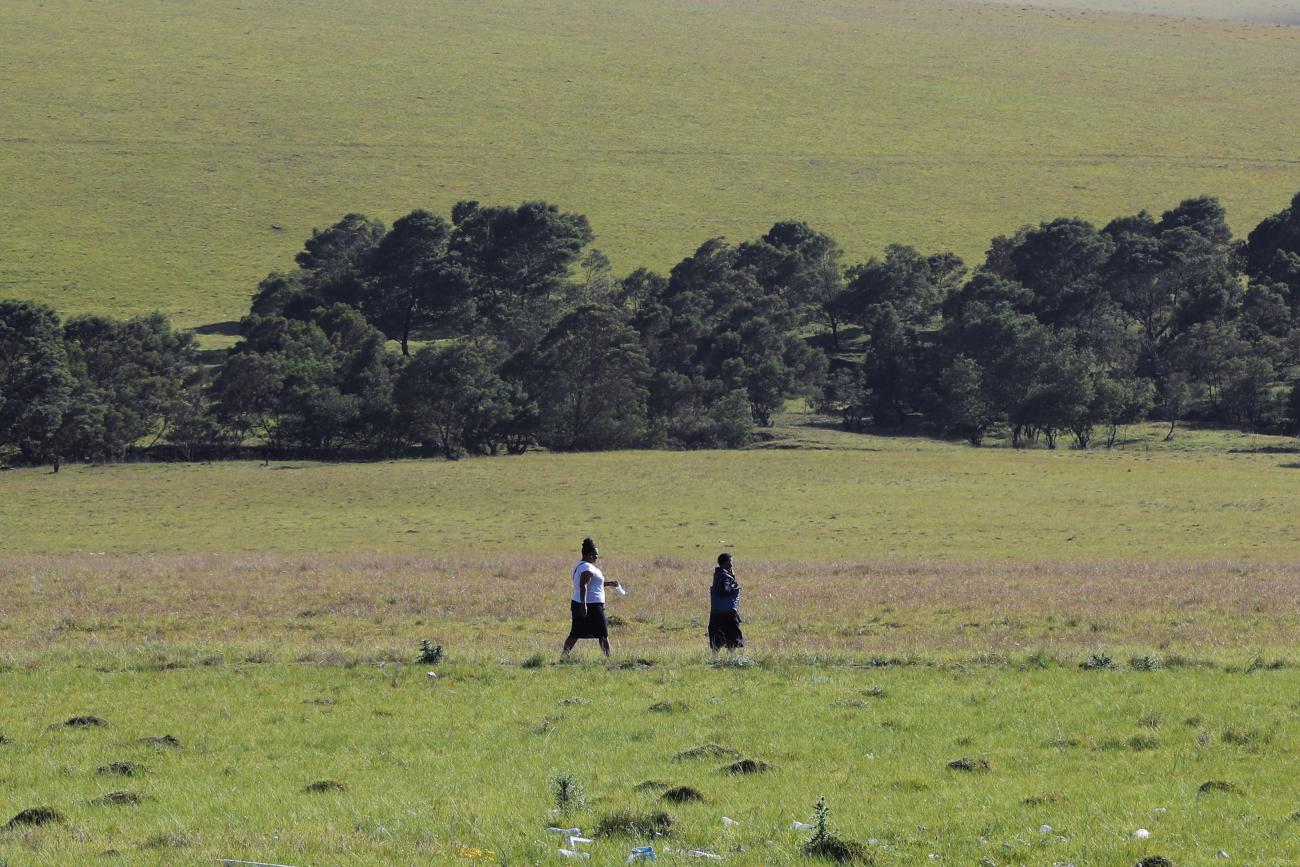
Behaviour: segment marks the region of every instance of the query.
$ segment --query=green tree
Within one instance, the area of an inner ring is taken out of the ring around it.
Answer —
[[[373,252],[368,276],[361,294],[360,307],[367,319],[389,337],[400,342],[402,354],[408,357],[411,332],[463,320],[468,316],[470,301],[470,275],[447,253],[452,229],[442,218],[423,210],[416,210],[397,220]]]
[[[650,427],[647,404],[650,368],[638,336],[612,308],[588,305],[566,316],[546,335],[535,350],[515,359],[515,363],[525,374],[528,394],[537,401],[539,416],[538,441],[552,450],[595,450],[641,447],[650,443]]]
[[[70,369],[78,382],[77,434],[64,436],[80,453],[75,456],[119,460],[136,445],[150,446],[164,438],[181,408],[187,388],[202,378],[197,349],[192,333],[174,330],[161,312],[125,320],[92,315],[70,318],[63,329]],[[92,434],[88,424],[91,417],[100,418],[100,429]]]
[[[350,213],[326,230],[315,229],[296,257],[297,271],[288,273],[274,272],[262,281],[253,299],[250,312],[262,316],[280,316],[306,320],[314,309],[340,303],[356,306],[360,302],[371,264],[371,258],[385,235],[384,223],[355,213]]]
[[[423,444],[436,446],[448,459],[457,459],[468,448],[495,440],[493,433],[509,423],[516,409],[517,399],[509,384],[497,374],[488,355],[474,344],[459,343],[443,348],[426,347],[420,350],[401,371],[396,383],[395,399],[403,428],[408,437]]]
[[[525,202],[518,207],[483,206],[473,201],[462,201],[453,208],[449,253],[467,277],[469,296],[480,318],[480,325],[515,350],[529,346],[554,323],[560,305],[556,303],[572,293],[567,287],[571,270],[595,236],[585,216],[562,212],[554,205],[542,201]]]
[[[55,311],[47,306],[28,301],[0,300],[0,462],[4,461],[6,451],[20,455],[26,461],[36,463],[52,457],[57,435],[68,407],[73,385],[69,372],[58,316]]]
[[[959,434],[974,446],[980,446],[984,437],[997,418],[997,414],[985,394],[984,373],[978,362],[963,355],[957,355],[948,366],[943,369],[936,384],[935,416],[941,428],[947,432]]]

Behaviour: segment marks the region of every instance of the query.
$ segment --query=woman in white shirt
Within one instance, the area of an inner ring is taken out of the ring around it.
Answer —
[[[606,586],[618,588],[619,582],[606,580],[596,563],[600,555],[591,538],[585,538],[582,543],[582,558],[575,566],[572,573],[573,591],[571,598],[571,631],[564,644],[562,653],[568,655],[580,639],[597,639],[604,655],[609,656],[608,627],[604,607]]]

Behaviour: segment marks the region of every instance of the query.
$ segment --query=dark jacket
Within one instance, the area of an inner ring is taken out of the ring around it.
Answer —
[[[740,588],[732,572],[720,566],[715,569],[711,591],[711,609],[715,611],[733,611],[738,609],[738,598],[740,594]]]

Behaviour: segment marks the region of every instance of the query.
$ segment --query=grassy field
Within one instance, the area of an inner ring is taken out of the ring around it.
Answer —
[[[0,832],[0,858],[14,865],[210,863],[217,856],[316,865],[495,863],[562,863],[550,824],[591,832],[618,811],[666,812],[673,822],[670,836],[601,836],[588,848],[593,864],[621,864],[632,845],[651,843],[669,863],[702,863],[670,852],[702,847],[735,864],[794,865],[807,834],[790,828],[825,794],[835,831],[869,845],[879,864],[953,863],[1119,865],[1160,853],[1178,864],[1211,864],[1225,850],[1230,864],[1295,864],[1298,799],[1293,776],[1300,723],[1296,670],[1241,672],[1202,669],[1085,672],[1075,668],[870,668],[786,663],[740,668],[687,664],[520,666],[518,659],[496,664],[445,664],[436,682],[415,665],[318,666],[241,663],[162,672],[42,669],[4,673],[0,712],[8,738],[0,780],[0,809],[49,805],[67,816],[67,824]],[[586,790],[585,808],[554,816],[547,782],[559,773],[570,773]],[[695,788],[703,800],[675,805],[662,800],[663,785]],[[740,756],[767,764],[767,772],[742,775],[722,771]],[[109,725],[85,730],[59,725],[74,715],[96,714]],[[113,791],[138,795],[138,806],[95,803]],[[946,764],[965,758],[989,763],[986,771],[952,771]],[[712,742],[728,752],[694,759],[678,755]],[[98,771],[114,763],[131,766],[131,776]],[[343,788],[309,793],[305,787],[327,780]],[[143,743],[168,734],[178,747]]]
[[[710,236],[754,237],[777,219],[800,218],[834,234],[857,259],[896,241],[978,257],[992,235],[1065,213],[1100,220],[1200,194],[1220,195],[1238,233],[1285,205],[1300,184],[1293,85],[1300,76],[1300,27],[968,3],[867,0],[808,3],[672,0],[459,3],[442,0],[292,3],[18,0],[0,6],[0,76],[5,122],[0,149],[0,295],[40,298],[68,313],[164,311],[186,326],[236,319],[264,273],[286,267],[310,230],[355,209],[390,220],[416,206],[445,210],[460,197],[507,203],[540,196],[589,215],[617,270],[673,264]],[[1178,0],[1177,10],[1200,11],[1206,3]]]
[[[969,448],[929,440],[848,435],[792,415],[765,448],[743,452],[565,455],[370,464],[148,465],[0,472],[0,826],[30,807],[51,807],[62,821],[0,828],[0,865],[205,863],[221,856],[299,865],[562,863],[550,825],[582,827],[593,864],[621,864],[631,845],[652,844],[667,862],[702,863],[685,852],[700,848],[733,864],[797,864],[814,801],[827,796],[834,830],[865,845],[877,864],[952,863],[1117,865],[1160,854],[1178,863],[1295,864],[1300,810],[1292,773],[1300,746],[1300,540],[1294,524],[1293,440],[1190,430],[1163,444],[1159,427],[1136,427],[1113,453]],[[632,591],[610,604],[615,655],[607,664],[589,647],[560,663],[571,549],[588,533],[603,545],[605,570]],[[710,561],[723,545],[736,552],[748,646],[744,656],[710,660],[703,639]],[[550,780],[567,772],[585,788],[585,806],[554,816]],[[626,813],[667,813],[667,836],[609,830]],[[447,648],[436,668],[415,659],[424,639]],[[666,802],[666,787],[692,787],[701,800]],[[760,774],[726,773],[742,757],[768,765]],[[92,715],[106,726],[64,725]]]
[[[865,436],[789,423],[767,449],[678,453],[532,454],[517,458],[361,463],[240,463],[71,466],[56,475],[43,468],[0,474],[0,555],[54,554],[325,553],[375,552],[426,555],[568,555],[585,534],[600,539],[609,556],[693,558],[708,563],[725,541],[746,558],[789,562],[905,558],[958,561],[1146,559],[1284,561],[1300,560],[1300,527],[1294,521],[1296,446],[1291,438],[1188,432],[1165,445],[1159,425],[1135,430],[1126,448],[1109,451],[977,449],[925,439]]]

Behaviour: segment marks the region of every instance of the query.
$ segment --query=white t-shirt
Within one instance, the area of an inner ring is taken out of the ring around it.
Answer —
[[[583,601],[580,594],[581,590],[581,577],[584,572],[591,572],[591,577],[588,582],[586,603],[592,604],[605,602],[604,584],[605,580],[602,571],[593,564],[583,560],[574,567],[572,578],[573,582],[573,588],[572,601],[579,602]]]

